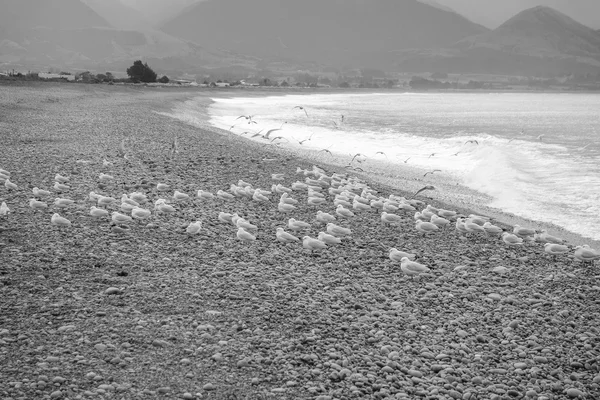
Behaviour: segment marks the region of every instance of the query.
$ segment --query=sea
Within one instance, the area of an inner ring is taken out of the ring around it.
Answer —
[[[267,143],[257,133],[264,135],[272,129],[269,138],[281,137],[272,142],[288,148],[325,150],[350,159],[359,152],[362,159],[377,159],[381,162],[400,164],[444,175],[466,187],[483,194],[491,200],[485,206],[523,218],[550,223],[592,240],[600,240],[600,94],[578,93],[332,93],[234,97],[214,97],[208,111],[212,126]]]

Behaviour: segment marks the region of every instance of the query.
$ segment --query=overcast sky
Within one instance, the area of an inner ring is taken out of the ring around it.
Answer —
[[[568,15],[578,21],[595,29],[600,29],[600,0],[436,0],[439,4],[448,6],[473,21],[491,28],[495,28],[508,19],[522,10],[539,5],[546,5],[556,9]]]

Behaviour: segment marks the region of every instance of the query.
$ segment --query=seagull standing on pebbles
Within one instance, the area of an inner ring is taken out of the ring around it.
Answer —
[[[278,202],[278,211],[283,212],[290,212],[298,208],[291,204],[288,204],[280,202],[279,204]]]
[[[536,233],[535,229],[524,228],[518,225],[514,225],[513,232],[516,235],[523,238],[528,237],[533,237]]]
[[[544,251],[548,254],[549,254],[553,256],[561,255],[566,253],[569,251],[569,247],[565,245],[558,244],[552,243],[546,243],[544,247]]]
[[[148,218],[151,216],[151,212],[152,211],[137,207],[130,211],[133,218],[143,220]]]
[[[285,231],[284,228],[280,227],[276,229],[276,237],[277,241],[278,241],[286,243],[292,242],[296,242],[300,240],[299,238]]]
[[[352,234],[351,230],[349,228],[345,228],[334,224],[330,222],[330,223],[327,224],[327,232],[335,236],[339,237],[348,236]]]
[[[66,208],[74,204],[75,202],[74,200],[63,198],[56,198],[54,204],[57,207],[62,208]]]
[[[201,221],[197,221],[189,224],[186,229],[186,233],[192,235],[198,234],[201,231],[202,225]]]
[[[439,228],[438,226],[430,222],[422,221],[418,220],[416,224],[416,229],[424,235],[426,235],[434,232],[440,229]]]
[[[390,213],[388,213],[384,211],[381,215],[381,220],[383,223],[394,224],[398,224],[402,222],[402,217],[396,214]]]
[[[574,258],[579,261],[584,262],[592,262],[592,263],[596,260],[600,259],[600,252],[597,251],[591,248],[587,245],[577,246],[574,254]]]
[[[113,176],[108,174],[100,173],[99,176],[99,180],[104,182],[114,180],[114,178]]]
[[[182,201],[186,201],[190,199],[189,195],[185,194],[176,190],[174,192],[173,199],[178,202]]]
[[[291,217],[288,221],[288,226],[291,230],[296,231],[298,231],[311,228],[311,224],[308,223],[303,221],[299,221]]]
[[[63,217],[62,217],[57,213],[55,213],[51,218],[51,224],[56,226],[63,227],[70,227],[71,225],[71,221]]]
[[[170,188],[170,186],[166,184],[160,183],[158,183],[156,187],[157,191],[168,191]]]
[[[43,190],[36,187],[35,186],[32,190],[34,196],[39,197],[50,196],[51,194],[49,191]]]
[[[60,192],[69,190],[71,188],[68,185],[57,182],[56,181],[53,187],[55,190]]]
[[[112,214],[111,220],[116,224],[123,224],[129,222],[133,222],[132,218],[130,216],[119,213],[115,211]]]
[[[338,204],[335,213],[339,216],[349,218],[354,216],[355,214],[351,211],[343,206],[342,204]]]
[[[211,193],[206,191],[200,190],[198,190],[197,195],[198,198],[201,199],[206,200],[210,200],[214,199],[214,195]]]
[[[18,188],[18,186],[12,182],[7,178],[5,181],[4,186],[8,189],[13,190],[17,190]]]
[[[516,246],[523,245],[523,239],[515,235],[508,232],[504,232],[502,235],[502,239],[507,245],[512,246]]]
[[[92,206],[90,210],[90,214],[91,216],[96,218],[100,218],[108,216],[109,212],[107,210],[98,208],[94,206]]]
[[[484,229],[487,234],[498,235],[503,233],[504,231],[499,227],[490,223],[489,221],[486,221],[483,226]]]
[[[336,218],[332,215],[328,213],[326,213],[322,211],[317,211],[316,220],[322,223],[326,223],[326,224],[330,222],[336,221]]]
[[[256,240],[256,237],[242,228],[243,227],[239,227],[237,233],[237,238],[240,240],[247,242],[251,242]]]
[[[217,193],[217,197],[223,200],[230,200],[234,199],[235,196],[222,190],[218,190]]]
[[[403,258],[407,258],[411,261],[415,259],[416,255],[411,253],[406,252],[397,250],[396,248],[391,248],[389,252],[389,257],[391,261],[397,262],[401,262]]]
[[[428,267],[422,264],[412,261],[410,261],[408,257],[403,257],[401,260],[401,270],[407,275],[412,277],[431,271]]]
[[[69,178],[67,177],[65,177],[57,173],[54,178],[55,181],[61,183],[65,183],[69,181]]]
[[[323,249],[327,248],[327,244],[322,241],[314,238],[312,238],[309,236],[304,236],[303,239],[303,247],[312,251],[313,250]]]
[[[319,232],[318,236],[318,240],[322,241],[323,243],[331,245],[336,244],[341,244],[341,239],[334,236],[330,234],[323,232]]]
[[[7,206],[6,202],[2,202],[0,205],[0,216],[7,216],[10,211],[9,207]]]
[[[32,209],[37,210],[42,210],[47,208],[48,206],[47,204],[41,201],[39,201],[35,199],[30,199],[29,205]]]

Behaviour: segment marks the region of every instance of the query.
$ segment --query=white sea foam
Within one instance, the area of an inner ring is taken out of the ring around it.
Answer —
[[[489,206],[527,218],[556,224],[576,233],[600,240],[600,136],[593,129],[600,121],[596,111],[600,106],[600,96],[585,94],[515,94],[384,93],[378,94],[329,94],[226,98],[215,98],[209,109],[211,125],[239,134],[245,131],[264,133],[270,129],[281,128],[269,137],[281,136],[282,145],[291,148],[327,149],[350,160],[355,153],[363,153],[370,159],[393,163],[402,163],[410,156],[408,165],[426,170],[439,169],[450,178],[494,198]],[[194,114],[195,105],[191,102],[175,111],[171,116],[201,126],[203,118]],[[248,124],[245,119],[236,119],[241,115],[252,115],[256,124]],[[253,140],[269,143],[258,135]],[[293,108],[298,105],[305,107],[308,116],[301,109]],[[478,144],[465,142],[476,139]]]

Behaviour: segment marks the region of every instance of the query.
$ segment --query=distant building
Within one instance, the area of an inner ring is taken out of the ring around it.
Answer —
[[[230,87],[230,83],[226,82],[216,82],[216,87]]]
[[[76,76],[72,75],[62,74],[48,73],[39,73],[38,76],[41,79],[64,79],[68,81],[74,81]]]

